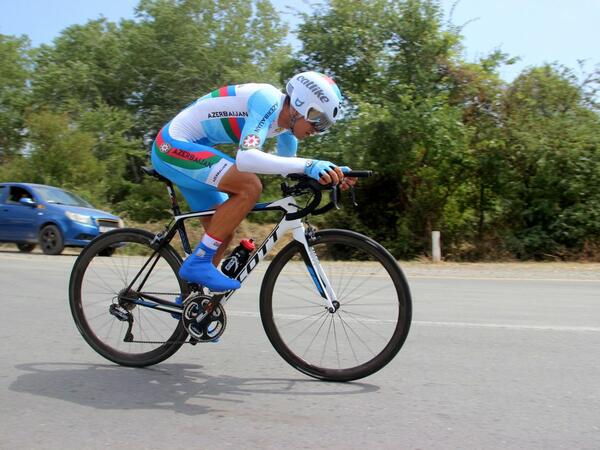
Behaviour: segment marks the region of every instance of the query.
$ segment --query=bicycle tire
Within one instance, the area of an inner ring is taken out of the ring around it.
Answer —
[[[324,230],[316,233],[309,245],[316,251],[321,260],[324,254],[330,261],[321,261],[328,278],[337,291],[340,308],[333,314],[327,311],[324,303],[305,267],[306,254],[303,245],[296,241],[291,242],[276,255],[265,273],[260,294],[260,310],[262,323],[270,342],[282,358],[299,371],[317,379],[333,381],[349,381],[359,379],[375,373],[391,361],[404,344],[410,328],[412,313],[412,304],[409,287],[402,271],[390,253],[372,239],[349,230]],[[370,310],[356,300],[364,301],[370,293],[384,292],[376,296],[380,302],[387,289],[389,298],[383,309],[397,309],[397,313],[391,320],[371,318],[365,313],[376,314],[375,303],[369,303]],[[371,335],[381,335],[382,349],[374,352],[364,341],[353,348],[350,336],[360,336],[358,332],[349,329],[351,322],[355,323],[362,334],[366,328]],[[311,347],[329,319],[329,326],[320,362],[316,363]],[[327,343],[332,325],[337,355],[337,367],[322,365],[322,361],[335,345]],[[305,319],[310,320],[317,315],[313,323],[321,324],[316,332],[308,330],[314,325],[307,327],[292,339],[290,330]],[[362,273],[365,269],[371,273],[376,269],[380,275],[377,288],[373,291]],[[346,266],[355,272],[347,281],[334,279]],[[318,312],[305,317],[285,312],[293,308],[299,311],[313,308]],[[341,355],[349,365],[342,366],[339,349],[344,349],[353,355]],[[299,338],[310,343],[303,355],[298,354],[305,344],[296,343]],[[273,306],[277,303],[299,301],[299,306]],[[348,344],[338,341],[336,323],[339,330],[340,340],[347,338]],[[296,284],[293,289],[288,286],[292,281]],[[355,262],[352,258],[359,258],[364,262]],[[361,285],[350,288],[352,283]],[[363,344],[370,351],[362,350]],[[303,277],[301,282],[294,278]],[[356,312],[350,313],[350,307]],[[322,307],[323,313],[317,311]]]
[[[173,355],[181,346],[188,335],[180,319],[176,321],[168,313],[137,305],[131,306],[134,317],[135,331],[140,338],[139,343],[145,337],[158,335],[162,343],[140,344],[124,343],[121,339],[124,335],[123,328],[127,322],[120,322],[108,313],[108,309],[115,300],[119,291],[128,285],[131,264],[138,264],[138,269],[131,272],[132,277],[148,258],[126,255],[134,245],[136,254],[140,252],[150,255],[154,252],[150,244],[155,235],[144,230],[123,228],[105,233],[96,238],[81,252],[74,265],[69,284],[69,299],[72,316],[79,331],[87,343],[99,354],[109,360],[124,366],[141,367],[157,364]],[[150,271],[148,283],[159,283],[185,299],[189,293],[188,284],[179,278],[178,271],[181,264],[181,259],[175,250],[168,244],[160,248],[156,264]],[[110,327],[105,337],[99,336],[99,328],[92,324],[92,320],[106,320]],[[88,309],[95,309],[99,314],[98,318],[87,313]],[[155,282],[150,276],[160,273],[163,278]],[[173,272],[170,276],[163,277],[169,270]],[[101,256],[110,251],[112,257]],[[97,294],[91,288],[103,290]],[[109,334],[116,334],[118,339],[113,339]],[[129,350],[120,348],[129,345]],[[121,328],[112,332],[115,326]]]

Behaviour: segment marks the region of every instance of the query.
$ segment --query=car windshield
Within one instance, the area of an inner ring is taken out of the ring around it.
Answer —
[[[84,207],[89,208],[93,208],[93,206],[89,203],[80,197],[72,193],[57,188],[43,187],[37,187],[36,190],[40,196],[45,202],[63,205]]]

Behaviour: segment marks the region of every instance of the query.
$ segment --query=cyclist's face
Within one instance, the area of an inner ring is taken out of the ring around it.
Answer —
[[[314,123],[308,122],[304,117],[299,117],[296,121],[293,132],[296,138],[300,140],[318,133],[315,128]]]

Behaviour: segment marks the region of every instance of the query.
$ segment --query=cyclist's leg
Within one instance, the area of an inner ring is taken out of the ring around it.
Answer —
[[[225,202],[229,197],[225,194],[214,190],[200,188],[190,189],[178,185],[180,190],[192,211],[200,211],[215,208]],[[222,238],[222,242],[213,259],[213,265],[218,266],[233,237],[233,232],[230,235]],[[212,220],[212,216],[200,218],[200,220],[206,233],[209,232],[210,225]]]
[[[208,209],[216,207],[219,211],[219,204],[227,203],[227,195],[217,191],[216,187],[224,176],[234,165],[233,159],[213,148],[199,144],[174,139],[168,134],[168,124],[159,134],[153,146],[152,155],[152,162],[157,171],[180,187],[192,209],[197,210]],[[218,237],[210,235],[210,229],[215,227],[209,223],[209,229],[205,234],[191,256],[185,261],[180,271],[180,276],[188,281],[204,285],[215,291],[231,290],[239,288],[239,282],[228,278],[216,269],[214,263],[218,261],[226,248],[225,244],[230,240],[233,229],[226,233],[220,232]]]
[[[256,174],[247,172],[240,172],[234,164],[227,172],[220,181],[218,189],[229,194],[229,199],[218,207],[216,213],[212,218],[208,232],[218,239],[224,239],[228,236],[232,235],[234,231],[253,208],[258,200],[262,191],[262,185]]]

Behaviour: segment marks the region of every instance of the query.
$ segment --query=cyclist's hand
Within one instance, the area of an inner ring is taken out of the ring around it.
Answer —
[[[358,178],[354,177],[346,177],[345,175],[341,181],[340,187],[342,191],[345,191],[349,189],[356,184]],[[349,167],[345,166],[341,166],[340,168],[342,171],[344,175],[352,170]]]
[[[342,169],[334,164],[328,161],[314,160],[310,160],[305,167],[304,173],[310,177],[319,181],[319,183],[324,185],[328,184],[332,184],[336,185],[344,179],[344,175]]]

